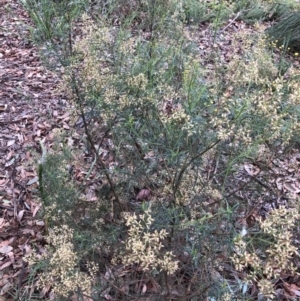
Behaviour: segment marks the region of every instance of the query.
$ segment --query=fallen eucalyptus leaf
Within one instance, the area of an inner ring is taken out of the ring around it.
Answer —
[[[37,182],[38,181],[38,177],[36,177],[32,179],[27,182],[28,187],[29,186]]]
[[[5,254],[6,254],[13,250],[13,247],[6,245],[7,246],[2,246],[0,249],[0,253]]]

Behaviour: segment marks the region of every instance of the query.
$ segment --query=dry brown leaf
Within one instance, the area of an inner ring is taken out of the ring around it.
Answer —
[[[287,293],[291,296],[298,296],[299,298],[300,294],[300,289],[297,285],[293,284],[284,283],[285,294],[286,293]]]
[[[13,145],[14,143],[15,145],[15,140],[11,140],[7,142],[7,147],[9,147]]]
[[[0,266],[0,270],[2,270],[7,267],[11,265],[13,263],[10,261],[6,261],[8,262],[4,263]]]
[[[10,166],[15,162],[15,158],[13,158],[5,164],[5,167],[9,167]]]
[[[35,234],[33,229],[23,229],[22,232],[24,234],[29,234],[34,237]]]
[[[1,180],[0,181],[0,186],[2,186],[6,185],[9,181],[9,179],[5,179],[5,178]],[[5,177],[4,175],[3,177]]]
[[[145,294],[147,290],[147,288],[146,284],[143,284],[142,293],[143,294]]]
[[[293,283],[290,288],[290,291],[296,295],[296,296],[300,297],[300,288],[297,287],[297,289],[293,288],[292,287]]]
[[[149,200],[149,199],[151,195],[151,191],[147,189],[142,189],[138,194],[136,198],[138,200]]]
[[[36,222],[37,227],[38,226],[44,226],[45,225],[44,221],[38,220]]]
[[[22,210],[18,213],[17,217],[18,221],[21,221],[24,215],[25,210]]]
[[[12,243],[15,239],[13,237],[8,240],[3,241],[0,243],[0,247],[6,246],[12,244]]]
[[[289,191],[293,193],[295,193],[295,194],[300,192],[300,189],[295,186],[294,183],[284,183],[283,187],[284,185],[284,189],[285,188]]]
[[[33,184],[38,182],[38,177],[36,177],[28,181],[26,185],[29,186]]]
[[[6,110],[7,109],[7,105],[5,104],[0,104],[0,112],[2,112]]]
[[[260,170],[258,167],[251,164],[246,164],[245,163],[244,168],[249,175],[252,176],[257,176],[255,175],[259,174]]]
[[[32,206],[31,205],[32,216],[35,217],[35,216],[40,208],[41,208],[41,203],[40,205]]]
[[[8,245],[4,246],[3,245],[0,249],[0,253],[5,254],[7,254],[13,250],[13,247],[12,247]]]

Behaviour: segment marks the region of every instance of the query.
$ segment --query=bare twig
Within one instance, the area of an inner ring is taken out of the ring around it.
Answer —
[[[224,31],[233,24],[240,15],[240,12],[238,12],[234,18],[233,18],[229,24],[226,25],[228,26],[226,26],[222,29],[220,33],[226,32]]]

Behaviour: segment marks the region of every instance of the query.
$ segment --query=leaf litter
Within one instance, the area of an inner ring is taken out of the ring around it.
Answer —
[[[18,1],[0,0],[0,26],[1,30],[0,35],[0,300],[14,300],[9,293],[29,285],[34,285],[27,282],[29,272],[25,263],[22,259],[24,255],[30,252],[32,243],[41,247],[45,243],[43,236],[45,225],[44,221],[37,219],[41,207],[37,195],[38,181],[35,158],[41,154],[39,141],[42,140],[48,148],[53,144],[53,129],[67,127],[67,122],[63,116],[67,114],[66,105],[61,103],[61,96],[53,92],[58,82],[58,77],[44,68],[35,48],[26,38],[29,34],[22,23],[28,24],[29,19]]]

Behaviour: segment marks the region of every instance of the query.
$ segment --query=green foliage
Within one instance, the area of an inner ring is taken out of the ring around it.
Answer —
[[[295,12],[291,14],[290,14],[281,20],[276,24],[270,28],[267,31],[272,40],[279,46],[283,45],[283,46],[286,50],[287,48],[292,51],[299,51],[300,49],[300,34],[299,30],[300,18],[300,14],[299,12]]]
[[[69,167],[71,163],[71,156],[66,152],[62,152],[61,154],[47,155],[46,159],[40,166],[40,173],[39,177],[40,187],[43,191],[42,195],[42,202],[46,212],[45,211],[46,218],[51,225],[53,221],[63,223],[72,218],[67,214],[77,206],[78,192],[70,180]]]
[[[212,27],[218,28],[240,2],[234,4],[227,1],[198,1],[154,0],[128,1],[123,5],[118,1],[99,2],[93,11],[81,3],[33,2],[26,6],[35,24],[39,40],[53,49],[58,60],[65,65],[64,74],[59,89],[67,95],[75,110],[82,118],[87,141],[95,159],[88,173],[93,169],[101,186],[96,201],[89,202],[83,194],[85,183],[79,188],[67,170],[76,156],[59,149],[45,158],[40,175],[41,195],[49,231],[48,242],[49,250],[44,259],[49,268],[44,270],[40,282],[41,286],[47,286],[56,278],[53,291],[64,299],[73,293],[80,295],[87,294],[96,300],[109,296],[118,300],[132,300],[143,296],[159,300],[168,299],[195,300],[199,298],[230,298],[234,292],[224,277],[218,276],[223,268],[221,259],[236,251],[233,246],[236,235],[235,222],[248,204],[244,199],[237,201],[233,179],[243,163],[259,158],[261,166],[268,166],[268,157],[275,156],[279,145],[286,146],[294,141],[300,128],[299,117],[299,71],[292,67],[284,72],[273,56],[261,27],[253,34],[242,30],[231,37],[235,49],[229,63],[221,63],[217,48],[209,59],[214,59],[213,68],[207,68],[208,61],[201,54],[191,36],[196,33],[188,25],[213,18]],[[103,136],[110,141],[107,150],[113,159],[109,163],[100,151],[102,140],[96,139],[103,126],[106,130]],[[76,22],[81,25],[79,34],[75,40],[72,28]],[[246,188],[259,194],[260,188],[253,183]],[[67,274],[63,273],[58,260],[65,261]],[[37,259],[27,259],[34,265]],[[83,282],[84,272],[89,276]],[[57,225],[66,230],[61,232]],[[218,38],[216,29],[214,39]]]
[[[53,59],[50,61],[45,59],[45,61],[49,67],[56,67],[58,63],[65,65],[69,63],[69,59],[72,54],[72,49],[70,48],[73,31],[72,29],[73,23],[88,7],[88,1],[86,0],[58,1],[54,0],[20,0],[28,13],[34,25],[35,26],[30,27],[31,35],[35,43],[45,46],[41,48],[42,54]]]
[[[257,0],[255,1],[241,0],[235,2],[234,11],[239,14],[239,18],[250,24],[259,21],[267,21],[274,20],[278,19],[296,9],[299,5],[294,1],[271,1]]]

